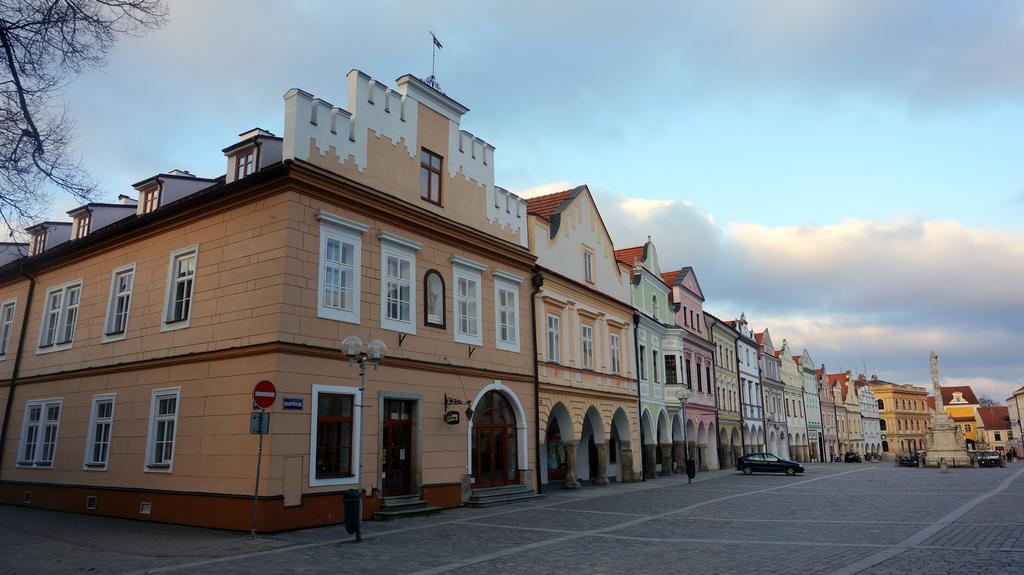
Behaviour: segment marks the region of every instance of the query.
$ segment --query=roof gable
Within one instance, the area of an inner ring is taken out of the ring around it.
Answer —
[[[679,286],[687,290],[696,298],[704,303],[704,297],[694,270],[691,266],[686,266],[675,272],[671,272],[672,282],[666,278],[666,283],[673,287]]]

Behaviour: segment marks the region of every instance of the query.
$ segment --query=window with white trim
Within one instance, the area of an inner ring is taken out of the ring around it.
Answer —
[[[312,411],[310,437],[310,457],[309,482],[310,486],[359,483],[359,454],[361,415],[361,392],[356,388],[314,384],[312,391]]]
[[[180,388],[175,388],[154,390],[152,396],[147,448],[146,465],[147,470],[163,470],[170,471],[172,466],[180,399]]]
[[[380,322],[382,328],[409,334],[416,334],[416,253],[422,246],[418,243],[387,232],[382,231],[377,234],[381,241],[381,267]]]
[[[556,315],[547,315],[547,354],[549,362],[560,363],[560,318]]]
[[[89,232],[91,220],[91,213],[87,211],[82,214],[82,215],[75,219],[74,239],[80,239],[86,237]]]
[[[16,301],[11,301],[4,303],[0,309],[0,360],[6,356],[11,335],[13,330],[13,324],[16,308]]]
[[[454,270],[455,326],[455,341],[462,343],[482,345],[482,313],[481,273],[464,267],[456,266]]]
[[[593,283],[593,254],[588,250],[584,250],[583,254],[584,272],[585,281],[589,283]]]
[[[105,335],[109,336],[116,335],[121,335],[126,332],[134,282],[134,265],[124,268],[114,270],[111,283],[111,291],[109,300],[105,330]]]
[[[109,450],[114,412],[115,394],[104,394],[93,396],[91,405],[89,426],[85,457],[85,469],[106,469],[109,457]]]
[[[496,347],[509,351],[519,351],[518,303],[518,286],[513,283],[495,279],[496,341]]]
[[[659,382],[659,372],[658,368],[659,364],[659,352],[656,350],[652,350],[652,372],[654,384]]]
[[[255,171],[254,159],[255,151],[253,147],[236,154],[236,180],[241,179],[251,174]]]
[[[153,211],[159,207],[159,194],[160,190],[159,186],[155,186],[142,193],[142,214],[147,214]]]
[[[62,399],[52,399],[27,401],[17,463],[18,466],[52,467],[56,449]]]
[[[618,334],[613,333],[609,335],[609,344],[611,359],[611,372],[614,374],[621,374],[621,368],[620,343],[620,338]]]
[[[319,218],[321,222],[320,229],[317,312],[319,317],[356,324],[360,323],[361,277],[361,234],[368,229],[365,225],[321,211]]]
[[[194,293],[198,248],[192,247],[171,253],[164,318],[164,324],[178,324],[185,328],[190,320]]]
[[[582,337],[582,367],[586,369],[593,369],[593,328],[589,325],[582,325],[581,333]]]
[[[53,347],[62,349],[69,346],[73,341],[76,326],[82,286],[81,281],[50,289],[47,294],[40,334],[39,348]]]

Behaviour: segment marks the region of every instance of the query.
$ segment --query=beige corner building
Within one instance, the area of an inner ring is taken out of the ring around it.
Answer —
[[[528,199],[530,249],[537,256],[535,315],[541,435],[540,468],[543,481],[573,489],[585,484],[599,486],[610,482],[637,480],[641,462],[633,314],[630,299],[629,267],[616,260],[614,246],[588,187],[580,186],[570,190]]]
[[[0,398],[4,407],[0,501],[46,508],[233,529],[248,529],[257,463],[257,435],[250,434],[253,386],[262,379],[275,383],[278,395],[264,442],[256,528],[267,531],[340,522],[342,490],[363,488],[365,515],[425,506],[448,507],[488,500],[494,488],[530,494],[536,481],[535,418],[529,279],[535,259],[528,250],[526,202],[494,185],[494,147],[460,129],[465,107],[413,77],[403,76],[394,88],[354,70],[348,76],[348,110],[297,89],[284,94],[282,138],[257,128],[223,150],[227,174],[209,180],[174,170],[137,183],[136,196],[114,204],[93,204],[71,211],[73,222],[34,225],[30,255],[0,267],[0,311],[3,321],[0,355]],[[339,346],[349,336],[359,337],[372,362],[381,342],[388,348],[378,367],[367,366],[365,385]]]

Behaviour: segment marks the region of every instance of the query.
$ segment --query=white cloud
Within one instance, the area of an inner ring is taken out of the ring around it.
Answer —
[[[510,191],[522,198],[529,198],[541,196],[568,190],[573,188],[577,185],[570,181],[564,180],[539,185],[532,187]]]

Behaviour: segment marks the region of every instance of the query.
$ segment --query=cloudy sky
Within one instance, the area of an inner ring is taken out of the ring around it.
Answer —
[[[462,126],[496,145],[496,178],[505,187],[528,195],[588,183],[597,197],[618,248],[638,244],[651,234],[666,267],[695,265],[712,312],[724,318],[746,317],[833,370],[873,371],[894,382],[927,384],[929,350],[936,349],[946,384],[972,384],[980,394],[1002,399],[1024,383],[1024,180],[1021,139],[1024,126],[1024,5],[1017,2],[909,1],[684,1],[655,5],[614,2],[374,2],[370,3],[170,0],[170,24],[156,33],[119,43],[104,70],[78,78],[65,94],[77,122],[79,151],[110,199],[151,174],[179,167],[207,177],[224,173],[221,149],[254,125],[281,132],[284,91],[298,86],[338,105],[345,105],[345,75],[352,67],[389,82],[403,74],[429,75],[431,28],[446,45],[438,55],[437,75],[445,92],[471,108]],[[55,214],[72,206],[58,199]]]

